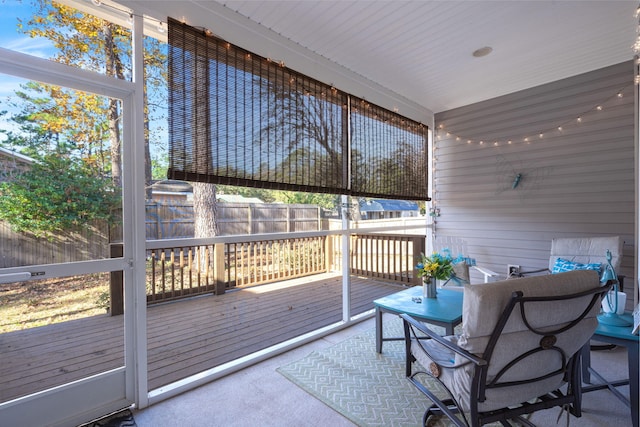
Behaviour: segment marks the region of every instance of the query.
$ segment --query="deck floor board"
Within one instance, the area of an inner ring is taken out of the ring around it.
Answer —
[[[325,274],[230,291],[222,295],[207,295],[149,306],[147,311],[148,375],[149,391],[154,389],[318,329],[342,320],[342,279],[338,276]],[[0,335],[0,402],[6,401],[122,366],[124,362],[123,316],[104,315],[85,318],[57,324],[7,333]],[[400,285],[382,281],[353,277],[351,281],[351,308],[354,315],[374,308],[372,300],[403,289]]]

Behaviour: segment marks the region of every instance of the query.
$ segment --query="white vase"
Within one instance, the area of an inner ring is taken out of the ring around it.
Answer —
[[[601,304],[604,313],[613,313],[616,307],[616,292],[609,292],[607,296],[603,297]],[[627,294],[623,292],[617,292],[617,309],[616,314],[620,315],[624,313],[625,309]]]

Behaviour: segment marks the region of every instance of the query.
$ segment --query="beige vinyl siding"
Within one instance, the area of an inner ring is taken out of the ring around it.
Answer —
[[[475,104],[435,114],[433,202],[441,215],[434,220],[434,247],[441,248],[453,242],[456,252],[460,248],[482,265],[499,273],[506,273],[507,264],[518,264],[525,270],[547,268],[551,239],[557,237],[621,235],[625,242],[622,269],[629,287],[633,285],[634,258],[634,110],[633,63],[624,63]],[[515,190],[512,185],[518,172],[523,175]]]

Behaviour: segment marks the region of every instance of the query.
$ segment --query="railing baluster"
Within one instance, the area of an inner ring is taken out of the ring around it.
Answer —
[[[184,270],[184,248],[180,246],[179,250],[178,261],[178,266],[180,274],[180,287],[182,295],[190,293],[187,289],[185,285]]]
[[[193,260],[193,248],[194,247],[190,246],[186,248],[185,271],[185,275],[186,275],[185,279],[188,283],[189,289],[198,289],[194,286],[192,272],[193,274],[193,264],[192,266]]]
[[[210,290],[212,281],[210,280],[211,266],[211,253],[210,246],[208,245],[206,246],[205,247],[205,272],[204,270],[205,278],[205,289]]]
[[[151,291],[151,300],[155,302],[156,296],[156,268],[157,254],[154,250],[151,253],[151,261],[150,259],[151,264],[152,276],[150,285]]]
[[[175,260],[174,255],[175,253],[173,249],[172,249],[169,256],[170,268],[170,281],[171,289],[170,294],[171,292],[172,297],[175,297]]]
[[[161,265],[161,270],[162,274],[161,277],[162,281],[161,282],[161,289],[163,294],[166,293],[166,261],[166,253],[164,249],[161,253],[160,259]]]
[[[246,246],[250,243],[241,243],[240,246],[240,255],[238,284],[241,286],[245,285],[247,255],[246,257],[245,253],[250,249]]]

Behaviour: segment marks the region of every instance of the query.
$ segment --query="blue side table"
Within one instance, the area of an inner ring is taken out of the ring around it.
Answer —
[[[599,323],[597,328],[592,338],[597,341],[626,347],[628,354],[628,368],[629,378],[615,381],[608,381],[603,378],[590,366],[590,347],[588,343],[582,350],[582,371],[584,383],[591,384],[591,376],[595,376],[600,383],[591,385],[583,385],[582,390],[583,393],[604,389],[608,389],[629,407],[631,411],[632,427],[639,427],[639,352],[640,336],[631,334],[632,326],[612,326]],[[629,384],[629,400],[616,389],[616,387]],[[628,313],[623,316],[631,317]]]
[[[399,292],[374,300],[376,325],[376,352],[381,354],[383,341],[403,340],[403,337],[383,338],[382,312],[398,313],[406,313],[419,320],[428,323],[444,327],[446,335],[453,335],[455,326],[461,323],[462,319],[463,292],[459,290],[437,289],[437,298],[422,298],[422,286],[415,286]],[[419,298],[422,302],[415,302]]]

